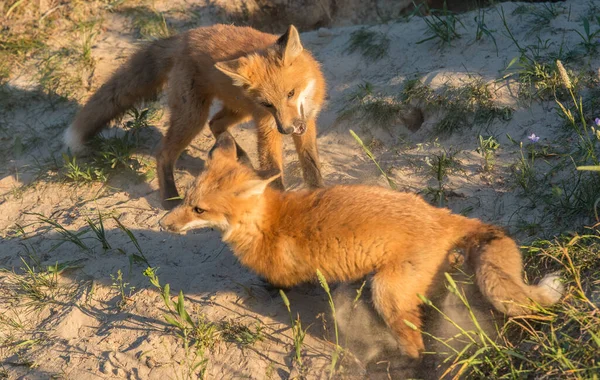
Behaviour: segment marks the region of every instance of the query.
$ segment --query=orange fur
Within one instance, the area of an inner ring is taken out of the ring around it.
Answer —
[[[329,281],[346,281],[359,279],[373,272],[372,290],[374,306],[397,336],[401,348],[409,357],[418,358],[424,346],[420,332],[411,329],[405,321],[421,328],[420,300],[417,295],[434,296],[443,282],[443,275],[457,260],[449,252],[454,249],[463,251],[466,266],[474,273],[476,282],[483,294],[498,310],[511,315],[532,314],[535,302],[544,306],[553,304],[560,296],[560,291],[545,283],[541,286],[527,286],[522,279],[523,266],[520,252],[514,241],[505,235],[499,228],[431,206],[415,194],[397,192],[377,187],[361,186],[338,186],[322,189],[283,193],[267,186],[278,174],[258,172],[238,162],[234,138],[222,133],[211,153],[212,158],[182,204],[162,218],[161,224],[164,228],[178,232],[193,228],[215,227],[223,231],[223,240],[229,244],[241,263],[264,277],[276,286],[287,287],[315,279],[316,269],[320,270]]]
[[[170,113],[170,125],[157,156],[158,174],[163,205],[169,209],[178,202],[165,200],[178,195],[173,176],[174,165],[180,154],[205,125],[212,101],[217,98],[223,102],[223,107],[208,124],[216,138],[230,127],[252,118],[257,126],[259,158],[262,169],[282,169],[282,149],[281,134],[292,134],[306,182],[312,187],[323,187],[316,142],[316,118],[324,101],[325,82],[317,61],[302,47],[297,30],[292,25],[282,37],[260,32],[251,28],[226,25],[216,25],[192,30],[177,36],[153,42],[133,55],[89,100],[76,117],[73,124],[65,133],[65,143],[75,151],[79,150],[112,119],[122,116],[125,111],[141,100],[153,98],[167,81]],[[283,189],[281,177],[273,185]]]

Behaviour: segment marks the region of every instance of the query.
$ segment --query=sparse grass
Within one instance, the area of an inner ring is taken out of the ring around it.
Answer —
[[[170,27],[169,27],[163,14],[151,8],[144,6],[137,6],[118,10],[130,16],[133,21],[133,27],[140,38],[147,40],[150,40],[164,38],[171,36],[173,32]]]
[[[52,273],[46,270],[42,269],[39,263],[28,264],[21,256],[23,275],[0,268],[0,272],[4,274],[3,282],[6,282],[8,292],[11,293],[13,298],[20,299],[21,306],[38,308],[46,305],[55,298],[58,286],[57,273]]]
[[[358,85],[356,90],[352,92],[347,98],[347,103],[339,113],[339,119],[351,118],[355,118],[372,123],[385,128],[389,128],[398,121],[404,108],[402,104],[392,97],[374,93],[374,88],[371,83],[367,82],[363,84]]]
[[[95,61],[92,56],[92,47],[95,39],[98,33],[97,28],[98,24],[98,20],[92,20],[90,21],[84,22],[77,24],[78,33],[80,37],[81,49],[81,59],[83,64],[88,67],[92,67],[95,65]]]
[[[226,341],[236,343],[242,346],[252,345],[253,344],[264,339],[264,336],[262,330],[262,325],[258,322],[256,322],[253,329],[243,324],[233,320],[227,320],[219,324],[220,336]]]
[[[476,125],[488,125],[496,120],[509,121],[512,116],[512,109],[508,107],[500,107],[495,104],[489,85],[481,80],[475,80],[459,87],[448,84],[436,91],[416,80],[410,80],[405,83],[401,96],[402,100],[407,103],[415,100],[422,103],[424,107],[441,111],[442,115],[440,119],[436,124],[434,132],[439,135],[447,136],[459,130]]]
[[[86,243],[85,245],[84,240],[80,237],[89,231],[87,229],[83,229],[76,233],[68,230],[62,225],[58,222],[52,219],[53,215],[47,217],[42,214],[38,213],[27,213],[27,214],[36,216],[39,222],[49,225],[56,233],[61,237],[59,243],[55,244],[50,250],[50,253],[66,242],[70,242],[75,245],[79,247],[81,250],[90,255],[93,255],[93,250]]]
[[[81,75],[78,75],[73,68],[75,64],[73,61],[71,52],[66,50],[51,53],[44,58],[39,65],[38,82],[42,91],[51,98],[56,96],[60,100],[75,99],[81,96],[84,84]]]
[[[430,36],[417,42],[417,45],[431,40],[438,39],[441,45],[450,45],[452,41],[461,37],[457,30],[457,25],[464,26],[458,17],[452,12],[447,9],[446,1],[443,2],[443,10],[429,9],[430,16],[421,15],[427,26]],[[422,6],[428,7],[425,2],[417,6],[413,1],[413,5],[418,9]]]
[[[375,164],[381,173],[383,174],[387,181],[391,189],[396,190],[397,190],[397,186],[395,183],[388,175],[380,166],[378,162],[376,160],[373,154],[354,131],[350,130],[350,133],[353,137],[363,149],[367,155]]]
[[[544,28],[549,27],[551,22],[555,19],[561,14],[561,10],[556,4],[552,3],[544,3],[532,8],[530,14],[532,17],[532,21],[531,23],[533,31],[538,31]]]
[[[184,345],[185,355],[185,363],[187,371],[184,377],[189,379],[196,378],[203,378],[207,367],[208,361],[205,357],[205,347],[213,342],[213,331],[212,327],[207,327],[203,318],[200,323],[195,323],[190,316],[185,306],[183,292],[180,291],[176,302],[171,300],[169,284],[161,286],[156,272],[157,268],[151,268],[149,265],[143,274],[150,280],[151,284],[157,288],[161,295],[168,312],[164,317],[168,324],[175,328]],[[194,333],[200,331],[199,339],[194,341]]]
[[[498,49],[497,45],[496,40],[493,34],[494,31],[489,29],[486,24],[485,21],[486,10],[482,7],[478,7],[478,12],[477,16],[475,16],[474,20],[477,25],[475,39],[477,41],[481,41],[485,35],[490,38],[496,48],[496,51],[498,55]]]
[[[95,182],[106,182],[113,176],[123,171],[135,174],[140,179],[150,179],[154,176],[150,163],[135,155],[135,151],[140,145],[140,132],[149,126],[149,123],[159,117],[159,110],[152,108],[139,109],[135,108],[127,112],[133,118],[124,123],[125,133],[121,136],[116,135],[111,137],[95,136],[91,144],[95,147],[88,158],[78,161],[76,157],[67,154],[63,154],[64,165],[62,171],[65,180],[79,184],[89,184]]]
[[[280,290],[280,295],[288,311],[290,318],[290,325],[292,329],[292,334],[293,338],[295,355],[294,359],[301,369],[303,368],[302,351],[303,344],[307,331],[310,326],[305,329],[302,328],[302,325],[299,313],[294,321],[289,300],[283,291],[284,290]]]
[[[337,320],[335,307],[329,286],[326,279],[318,268],[316,272],[319,283],[326,293],[328,297],[329,304],[332,315],[334,325],[335,341],[334,349],[332,353],[330,371],[329,376],[330,380],[335,374],[337,366],[343,352],[343,349],[339,343],[339,337]]]
[[[451,340],[461,339],[470,342],[464,350],[450,352],[446,360],[449,365],[447,372],[448,378],[503,378],[516,379],[525,378],[548,379],[564,378],[575,379],[595,379],[600,369],[596,354],[600,348],[600,319],[597,305],[599,269],[597,258],[600,253],[600,235],[597,227],[589,230],[586,234],[552,241],[536,241],[528,250],[526,267],[537,276],[542,272],[547,273],[553,270],[562,270],[567,287],[567,293],[563,300],[549,310],[543,310],[536,316],[524,318],[511,318],[500,332],[498,340],[488,336],[471,312],[471,318],[475,325],[475,330],[463,331]],[[469,309],[468,303],[454,282],[449,278],[449,291],[457,295]]]
[[[369,30],[365,28],[362,28],[351,33],[349,41],[345,51],[348,53],[353,53],[358,50],[365,58],[373,61],[378,60],[386,56],[389,48],[390,42],[389,38],[384,33]]]
[[[538,182],[534,166],[535,162],[535,154],[525,153],[522,142],[520,148],[520,156],[516,163],[512,167],[514,177],[516,182],[526,195],[535,192],[533,188],[537,186]]]

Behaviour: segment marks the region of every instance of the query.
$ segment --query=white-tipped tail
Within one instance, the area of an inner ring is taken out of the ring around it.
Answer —
[[[540,289],[543,289],[546,297],[549,301],[553,304],[557,302],[561,299],[564,294],[565,290],[564,286],[560,280],[560,277],[558,273],[552,273],[545,276],[541,280],[538,285]]]
[[[83,138],[79,132],[75,129],[72,123],[65,131],[63,137],[63,141],[66,147],[69,148],[72,153],[79,153],[85,151],[85,144]]]

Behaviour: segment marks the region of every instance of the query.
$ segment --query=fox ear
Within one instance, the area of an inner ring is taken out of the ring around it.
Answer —
[[[220,134],[216,142],[209,152],[208,156],[210,160],[218,159],[224,157],[232,159],[237,159],[237,146],[233,136],[227,131]]]
[[[226,61],[218,62],[213,66],[217,69],[232,79],[235,86],[246,87],[250,85],[250,81],[248,77],[244,74],[244,70],[245,64],[242,57],[237,59]]]
[[[289,65],[302,53],[303,49],[297,29],[293,25],[289,25],[287,32],[281,36],[277,41],[277,45],[280,47],[283,61],[285,65]]]
[[[269,178],[263,179],[251,180],[245,183],[236,193],[237,197],[246,198],[253,196],[262,195],[269,184],[281,176],[280,170],[277,170],[275,175],[274,175]]]

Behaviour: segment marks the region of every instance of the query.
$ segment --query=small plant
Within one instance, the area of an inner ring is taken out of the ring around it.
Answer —
[[[89,22],[84,22],[77,25],[77,27],[79,30],[81,41],[81,59],[83,64],[87,67],[92,67],[96,64],[92,56],[91,50],[98,32],[96,29],[97,22],[98,21],[94,20]]]
[[[302,348],[305,337],[307,331],[310,326],[305,329],[302,328],[302,326],[299,313],[295,321],[292,314],[289,300],[283,291],[284,290],[280,290],[280,295],[288,311],[290,318],[290,324],[292,328],[292,332],[294,344],[295,354],[295,359],[301,369],[303,367],[302,354]]]
[[[588,54],[596,53],[598,46],[598,37],[600,34],[600,28],[593,32],[591,32],[590,23],[588,18],[584,17],[582,22],[583,24],[583,32],[576,30],[575,31],[581,38],[582,40],[581,44]],[[600,25],[600,16],[596,16],[596,20]]]
[[[236,343],[243,346],[251,345],[264,339],[262,331],[262,325],[258,322],[256,323],[253,331],[246,325],[230,320],[221,323],[219,327],[220,329],[220,333],[224,340]]]
[[[442,45],[449,44],[456,39],[461,38],[461,35],[456,31],[457,23],[464,27],[462,23],[453,12],[448,11],[446,1],[444,1],[442,10],[429,10],[430,16],[428,17],[422,15],[431,36],[417,42],[419,44],[438,38]],[[421,5],[416,5],[413,0],[413,5],[418,9]]]
[[[328,297],[329,305],[332,313],[334,324],[335,340],[335,344],[331,359],[330,375],[329,378],[332,379],[335,373],[337,364],[344,349],[340,346],[339,341],[338,327],[337,322],[335,306],[333,300],[329,286],[324,276],[318,268],[316,273],[317,273],[318,280],[321,286],[325,291]]]
[[[498,49],[497,45],[496,40],[491,30],[489,30],[485,22],[485,9],[478,6],[478,14],[474,18],[475,23],[476,21],[477,26],[475,40],[480,42],[484,36],[489,37],[492,41],[495,47],[498,55]]]
[[[523,143],[520,143],[520,157],[516,163],[513,166],[512,170],[517,183],[521,188],[526,195],[532,192],[534,186],[537,185],[537,181],[534,167],[535,161],[535,154],[524,153]]]
[[[118,218],[114,217],[112,218],[117,224],[120,229],[128,236],[130,240],[134,245],[138,253],[136,253],[129,255],[130,266],[130,270],[134,263],[141,263],[146,265],[150,268],[150,264],[143,252],[135,235],[126,227],[122,224]],[[119,248],[119,251],[126,255],[126,252]],[[158,278],[155,279],[158,281]]]
[[[122,169],[133,173],[139,177],[144,177],[152,173],[143,162],[135,156],[134,152],[138,145],[139,141],[139,133],[140,129],[147,125],[147,120],[149,116],[148,112],[132,110],[131,113],[137,116],[135,119],[126,123],[124,127],[129,128],[123,136],[115,136],[111,137],[95,136],[91,142],[95,147],[90,158],[83,162],[79,162],[76,157],[68,154],[63,154],[64,165],[63,168],[63,174],[66,180],[79,184],[89,184],[95,182],[107,182],[111,177]]]
[[[116,276],[110,274],[111,279],[112,281],[111,288],[115,290],[118,294],[120,298],[117,303],[117,307],[122,310],[126,307],[131,298],[132,295],[135,290],[136,289],[128,284],[130,283],[124,282],[122,272],[119,268]]]
[[[386,35],[380,32],[371,31],[364,28],[358,30],[351,33],[348,45],[345,51],[348,53],[353,53],[358,50],[365,58],[372,60],[378,60],[386,56],[389,48],[390,40]]]
[[[99,242],[102,244],[102,248],[106,251],[112,248],[106,237],[106,232],[104,227],[102,214],[98,211],[98,224],[94,223],[90,218],[86,218],[86,221],[90,228],[94,233]]]
[[[126,130],[131,131],[132,136],[136,139],[136,145],[139,145],[139,135],[140,131],[148,127],[150,122],[159,118],[158,109],[149,107],[141,110],[135,107],[134,107],[127,111],[127,115],[131,117],[131,120],[125,122],[124,127]]]
[[[64,166],[63,167],[65,178],[69,181],[78,184],[89,184],[95,182],[107,182],[107,173],[101,168],[92,166],[88,164],[79,164],[76,157],[63,153]]]
[[[443,149],[440,153],[434,154],[432,159],[427,157],[425,161],[427,165],[431,168],[431,172],[437,183],[437,187],[428,187],[425,192],[433,197],[433,202],[438,204],[439,207],[443,207],[445,202],[446,194],[446,186],[448,175],[450,172],[458,168],[458,162],[455,157],[458,151],[454,151]]]
[[[182,339],[185,352],[185,360],[188,367],[187,378],[191,379],[194,374],[200,378],[203,378],[207,367],[208,361],[205,357],[205,349],[208,344],[212,344],[213,340],[214,329],[211,325],[207,325],[204,320],[197,324],[192,319],[186,309],[184,302],[184,296],[182,291],[180,291],[177,301],[173,302],[170,297],[170,287],[168,283],[164,287],[160,285],[159,279],[156,274],[157,268],[148,267],[143,273],[150,280],[151,284],[157,288],[161,295],[168,312],[164,317],[167,322],[173,327],[177,329],[177,335]],[[191,351],[195,333],[201,338],[196,340],[195,349]]]
[[[487,172],[492,171],[494,167],[495,163],[495,152],[500,146],[496,139],[492,135],[485,139],[480,134],[479,139],[479,146],[476,150],[482,157],[484,159],[483,170]]]

